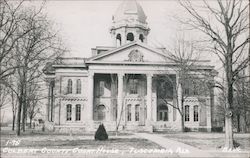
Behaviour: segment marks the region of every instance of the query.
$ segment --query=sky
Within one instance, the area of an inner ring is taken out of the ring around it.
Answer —
[[[93,0],[95,1],[86,1],[48,1],[45,10],[47,12],[48,16],[55,24],[57,30],[59,30],[61,37],[62,37],[66,47],[70,49],[70,53],[69,53],[64,56],[85,57],[91,57],[91,48],[98,46],[112,46],[111,36],[109,30],[111,26],[112,22],[112,15],[114,15],[117,8],[122,2],[122,0],[110,1],[105,0],[101,1]],[[182,17],[186,15],[183,14],[183,10],[176,1],[163,1],[159,0],[155,1],[149,0],[142,1],[138,1],[142,6],[147,17],[148,26],[149,26],[151,30],[148,36],[148,44],[154,47],[160,44],[166,46],[171,45],[171,44],[178,33],[178,30],[182,27],[180,23],[174,19],[174,16],[178,15]]]

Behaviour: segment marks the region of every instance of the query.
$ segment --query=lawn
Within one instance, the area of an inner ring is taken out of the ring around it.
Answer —
[[[217,150],[224,144],[224,140],[225,134],[223,133],[215,133],[195,132],[188,132],[186,133],[174,133],[164,134],[164,135],[166,138],[181,142],[198,148],[204,150]],[[240,149],[243,150],[249,151],[250,149],[250,134],[248,133],[245,134],[241,133],[235,133],[234,136],[235,141],[240,144]]]
[[[109,139],[105,141],[94,141],[94,134],[88,134],[74,135],[54,133],[43,132],[33,131],[28,131],[22,134],[21,136],[17,137],[13,131],[1,131],[1,148],[8,147],[13,147],[11,143],[7,143],[8,141],[13,140],[20,140],[20,144],[15,147],[20,148],[24,147],[27,148],[33,147],[34,148],[41,148],[45,147],[50,148],[75,148],[75,147],[83,149],[96,149],[100,147],[104,147],[106,149],[114,149],[123,150],[131,148],[139,149],[143,148],[144,149],[160,149],[162,148],[158,145],[145,139],[139,138],[132,134],[120,133],[116,137],[115,133],[109,133]]]

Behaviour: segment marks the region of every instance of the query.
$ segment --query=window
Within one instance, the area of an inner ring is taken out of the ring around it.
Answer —
[[[185,88],[184,89],[184,95],[189,96],[189,88],[187,87]]]
[[[193,85],[193,95],[198,95],[198,87],[197,83],[194,82]]]
[[[100,86],[99,84],[100,88],[100,96],[103,96],[104,94],[105,82],[103,81],[101,81],[99,82]]]
[[[72,113],[72,105],[70,104],[69,103],[66,107],[66,119],[67,121],[71,121],[72,119],[72,115],[71,117]]]
[[[116,38],[117,46],[121,46],[121,35],[119,34],[117,34]]]
[[[139,121],[139,111],[140,105],[138,104],[136,105],[135,106],[135,121]]]
[[[127,36],[127,40],[130,41],[134,41],[134,37],[133,33],[128,33]]]
[[[72,94],[72,80],[70,79],[68,79],[67,90],[67,94]]]
[[[81,94],[81,80],[79,79],[78,78],[76,88],[76,92],[77,94]]]
[[[127,121],[131,121],[131,114],[132,116],[131,111],[131,104],[127,105]]]
[[[189,121],[189,105],[186,105],[185,108],[185,121]]]
[[[140,34],[139,38],[141,41],[142,43],[144,40],[144,38],[142,34]]]
[[[80,121],[81,119],[81,106],[82,105],[78,104],[76,106],[76,121]]]
[[[198,112],[198,105],[195,105],[194,108],[194,122],[197,122],[198,120],[198,115],[199,117]]]
[[[138,79],[130,79],[129,82],[130,90],[130,94],[138,94],[138,83],[139,85]]]
[[[103,105],[99,105],[97,109],[98,113],[98,120],[105,120],[105,106]]]
[[[168,121],[168,109],[167,105],[160,105],[159,107],[158,116],[158,120],[161,121]]]

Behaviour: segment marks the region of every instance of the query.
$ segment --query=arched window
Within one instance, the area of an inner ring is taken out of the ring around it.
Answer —
[[[122,42],[121,38],[121,34],[117,34],[116,38],[116,42],[117,46],[121,46],[121,42]]]
[[[99,105],[97,109],[98,115],[98,120],[105,120],[105,115],[106,109],[104,105]]]
[[[139,121],[139,116],[140,118],[139,113],[140,105],[138,104],[136,105],[135,106],[135,121]]]
[[[71,121],[72,119],[72,105],[70,104],[69,103],[66,107],[66,119],[67,121]]]
[[[193,111],[194,109],[194,122],[196,122],[200,119],[197,118],[199,117],[198,110],[198,105],[195,105]]]
[[[70,79],[68,79],[67,88],[67,94],[72,94],[72,80]]]
[[[76,121],[80,121],[81,119],[81,106],[82,105],[78,104],[76,106],[76,114],[75,112],[76,116],[75,119],[76,117]]]
[[[185,121],[189,121],[189,117],[190,119],[189,114],[189,105],[186,105],[185,108]]]
[[[169,116],[168,115],[169,111],[168,110],[168,106],[164,104],[163,104],[159,106],[158,115],[158,120],[161,121],[168,121]]]
[[[139,38],[142,43],[144,41],[144,37],[141,33],[139,37]]]
[[[131,121],[131,114],[132,116],[131,111],[131,104],[127,105],[127,121]]]
[[[134,41],[134,37],[133,33],[128,33],[127,36],[127,41]]]
[[[76,92],[77,94],[81,94],[81,80],[79,78],[77,81],[76,88]]]

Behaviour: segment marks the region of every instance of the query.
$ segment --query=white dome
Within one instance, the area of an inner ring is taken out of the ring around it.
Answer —
[[[146,18],[147,18],[140,4],[139,4],[134,0],[124,0],[120,6],[118,8],[114,16],[113,15],[113,20],[114,22],[118,22],[126,20],[133,20],[137,21],[141,23],[146,23]]]

